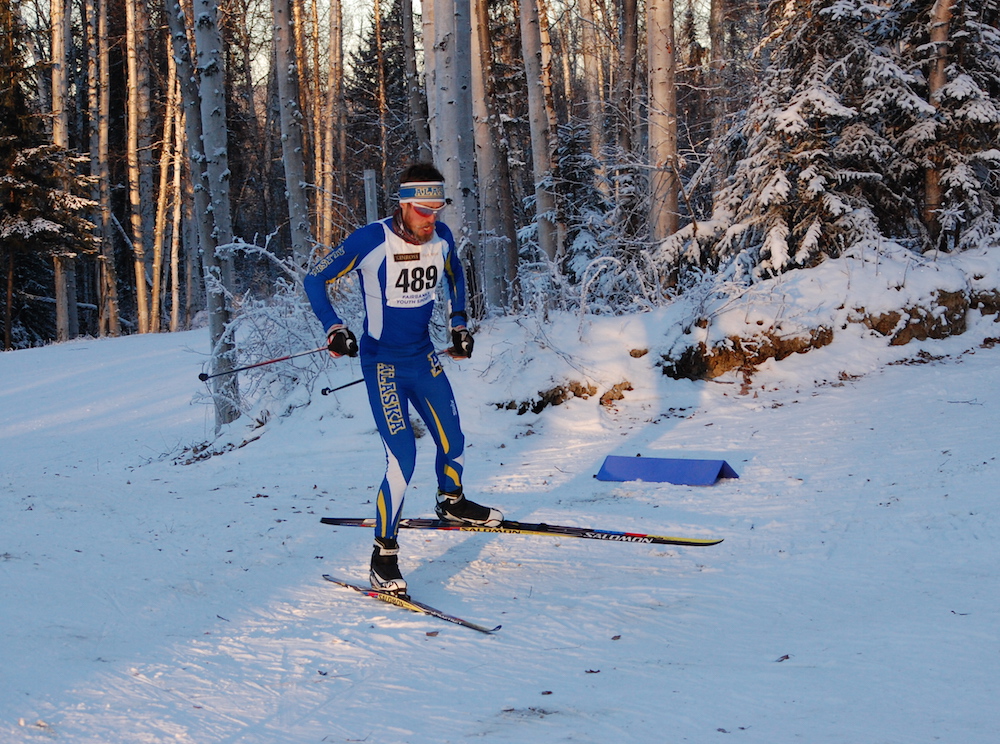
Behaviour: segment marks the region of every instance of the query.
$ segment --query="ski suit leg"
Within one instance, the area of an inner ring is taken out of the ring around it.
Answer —
[[[375,536],[396,539],[401,511],[406,489],[414,471],[416,455],[415,437],[409,421],[408,403],[404,379],[400,379],[398,364],[380,361],[362,364],[363,371],[372,412],[386,451],[387,468],[376,499],[376,519]]]
[[[464,435],[461,429],[457,406],[452,388],[436,356],[433,352],[428,357],[430,368],[424,370],[414,383],[411,400],[414,407],[426,424],[436,444],[436,472],[439,489],[449,493],[461,492],[464,460]]]

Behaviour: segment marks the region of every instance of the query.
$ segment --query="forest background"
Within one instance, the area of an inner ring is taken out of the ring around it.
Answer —
[[[18,349],[76,337],[183,330],[206,322],[211,329],[217,422],[232,421],[242,407],[233,367],[313,345],[298,281],[312,258],[362,224],[391,212],[398,173],[407,162],[433,159],[445,174],[452,198],[443,219],[457,229],[477,318],[558,310],[618,314],[650,310],[686,293],[745,287],[864,248],[930,259],[942,252],[995,249],[1000,233],[1000,4],[995,0],[782,0],[772,3],[726,0],[385,0],[343,5],[340,0],[76,0],[0,0],[0,259],[4,273],[3,349]],[[1000,306],[1000,290],[992,288],[962,301],[990,312]],[[704,363],[690,363],[678,374],[705,374]]]

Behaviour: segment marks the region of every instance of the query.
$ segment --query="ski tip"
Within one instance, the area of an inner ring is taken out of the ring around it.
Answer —
[[[490,628],[473,623],[465,622],[464,624],[465,626],[478,631],[482,633],[487,635],[491,635],[497,633],[501,629],[502,625],[498,625],[492,628]]]

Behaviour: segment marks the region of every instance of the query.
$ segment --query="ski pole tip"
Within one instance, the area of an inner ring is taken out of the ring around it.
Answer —
[[[203,382],[208,380],[209,379],[209,375],[207,373],[203,372],[198,375],[199,380]]]

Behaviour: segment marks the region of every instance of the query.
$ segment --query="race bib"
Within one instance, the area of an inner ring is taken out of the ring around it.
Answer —
[[[391,241],[386,254],[386,306],[396,308],[418,307],[434,301],[438,284],[441,279],[443,270],[442,241],[436,238],[421,246],[412,245],[398,239]]]

